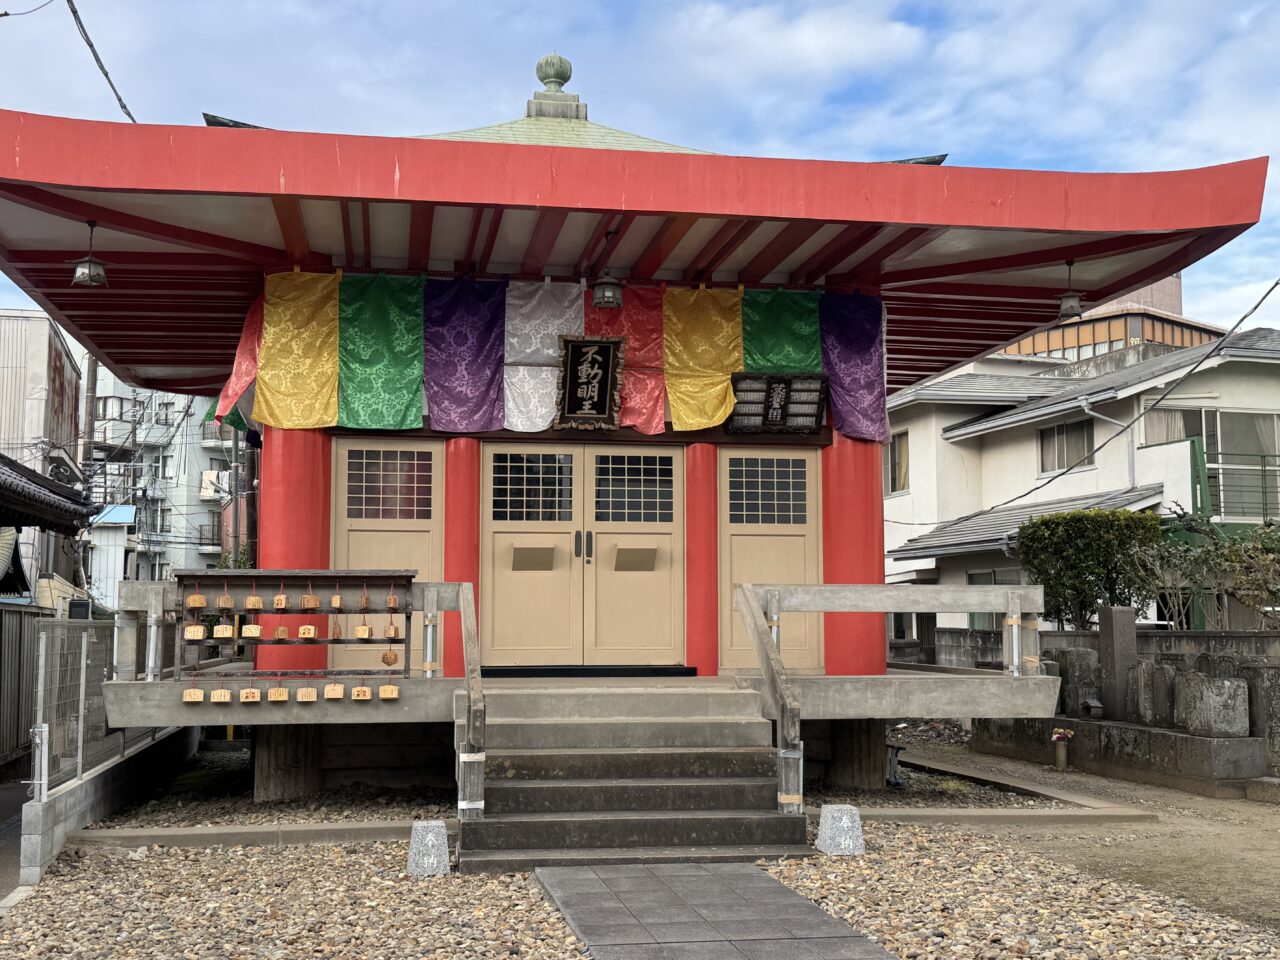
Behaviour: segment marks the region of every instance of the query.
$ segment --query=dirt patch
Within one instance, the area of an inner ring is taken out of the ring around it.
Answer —
[[[1211,910],[1280,931],[1280,806],[1240,800],[1216,800],[1165,788],[1125,782],[1074,771],[1060,773],[1038,764],[972,753],[950,744],[913,745],[914,755],[1023,779],[1158,813],[1160,820],[1152,823],[1057,827],[1012,825],[984,828],[974,835],[1014,838],[1025,847],[1098,876],[1131,882],[1181,898]]]

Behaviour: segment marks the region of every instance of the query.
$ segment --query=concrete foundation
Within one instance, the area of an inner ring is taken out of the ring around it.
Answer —
[[[1264,739],[1247,737],[1199,737],[1183,732],[1110,721],[1093,721],[1059,718],[1008,720],[975,720],[969,750],[1051,765],[1054,747],[1050,739],[1054,726],[1072,729],[1075,734],[1069,749],[1069,764],[1076,769],[1109,777],[1179,789],[1209,797],[1238,799],[1245,797],[1247,781],[1267,775],[1267,759]]]
[[[23,805],[19,884],[37,884],[47,867],[57,857],[68,834],[109,814],[140,796],[160,778],[169,776],[195,753],[200,729],[192,727],[163,730],[156,741],[146,741],[118,759],[97,768],[86,776],[51,789],[45,802],[31,801]]]

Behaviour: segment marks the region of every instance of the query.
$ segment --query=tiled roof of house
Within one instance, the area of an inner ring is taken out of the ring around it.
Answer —
[[[888,399],[888,409],[892,411],[914,403],[935,402],[997,406],[1015,406],[1031,400],[1051,396],[1088,381],[1071,378],[966,373],[926,382],[901,390]]]
[[[1159,502],[1163,494],[1163,486],[1158,484],[1035,503],[1020,503],[981,512],[944,523],[888,552],[886,556],[898,560],[926,559],[939,556],[974,553],[1001,549],[1016,542],[1018,528],[1024,521],[1037,517],[1083,509],[1141,509]]]
[[[86,525],[97,509],[76,490],[46,477],[7,456],[0,455],[0,527],[18,527],[35,526],[45,530],[69,535]]]

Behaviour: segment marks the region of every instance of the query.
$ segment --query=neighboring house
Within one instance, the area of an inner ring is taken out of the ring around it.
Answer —
[[[1237,333],[1133,429],[1064,475],[1067,468],[1112,436],[1218,345],[1215,340],[1185,349],[1143,344],[1077,363],[995,354],[893,395],[889,402],[892,437],[885,457],[886,581],[952,584],[1017,583],[1023,576],[1016,553],[1017,528],[1027,518],[1089,507],[1172,512],[1197,510],[1223,524],[1255,524],[1280,515],[1280,331],[1259,327]],[[936,628],[999,629],[997,616],[979,614],[929,622],[898,615],[891,626],[891,640],[927,636]],[[1051,484],[1022,498],[1023,493],[1055,476]]]
[[[78,462],[80,366],[62,331],[42,311],[0,308],[0,453],[37,474],[67,486],[82,483]],[[26,525],[17,540],[17,554],[34,591],[46,605],[58,605],[71,598],[84,597],[82,559],[77,554],[75,538],[62,532]]]
[[[107,505],[91,522],[90,579],[96,601],[109,608],[116,609],[119,599],[119,585],[121,581],[137,579],[138,543],[136,532],[137,508],[130,504]]]
[[[118,519],[126,514],[110,512],[112,507],[133,507],[130,553],[136,552],[136,559],[125,566],[117,544],[119,523],[96,521],[92,531],[95,552],[100,544],[114,559],[100,568],[95,562],[94,594],[102,603],[116,594],[116,578],[152,580],[167,578],[174,569],[215,567],[231,545],[223,537],[223,511],[230,498],[232,427],[203,421],[210,399],[135,389],[100,367],[97,381],[93,452],[90,486],[95,501],[108,509],[104,516]]]

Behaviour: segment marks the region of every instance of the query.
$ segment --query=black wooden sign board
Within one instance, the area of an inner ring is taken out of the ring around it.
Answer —
[[[792,374],[738,373],[733,376],[735,407],[726,425],[728,433],[771,433],[816,434],[821,430],[827,397],[827,382],[825,376],[818,374]]]
[[[625,344],[623,337],[584,337],[561,335],[556,417],[552,427],[556,429],[618,429],[621,403],[621,383]]]

